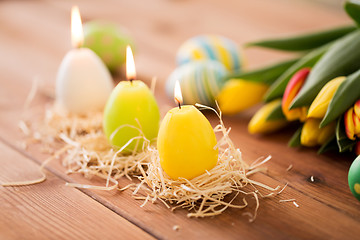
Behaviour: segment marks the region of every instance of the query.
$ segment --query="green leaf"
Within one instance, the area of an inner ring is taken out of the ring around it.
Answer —
[[[266,121],[271,121],[283,119],[286,119],[285,115],[283,113],[282,108],[282,104],[280,100],[278,103],[278,104],[268,116],[267,115]]]
[[[313,67],[316,63],[322,56],[327,50],[330,46],[331,45],[327,45],[320,48],[314,50],[304,56],[295,63],[290,67],[280,76],[276,80],[271,86],[267,92],[264,99],[267,103],[277,98],[282,97],[288,83],[292,76],[299,70],[306,67]]]
[[[317,153],[320,154],[322,154],[329,151],[334,150],[338,151],[338,147],[336,139],[336,136],[335,135],[320,147]]]
[[[231,74],[227,76],[226,75],[226,79],[240,79],[257,82],[261,82],[270,85],[287,69],[297,61],[299,60],[297,59],[290,59],[292,60],[288,60],[264,67],[262,68],[247,72],[242,72]]]
[[[360,23],[360,1],[356,0],[346,0],[344,4],[344,8],[347,13],[355,22],[359,27]]]
[[[312,102],[324,85],[329,81],[340,76],[346,76],[354,72],[360,68],[360,30],[358,30],[336,41],[314,66],[302,88],[291,104],[289,109],[305,106],[310,106]]]
[[[330,102],[326,113],[319,127],[323,127],[331,122],[347,111],[360,97],[360,69],[352,74],[348,76],[346,80],[341,83]]]
[[[289,147],[296,147],[301,146],[301,137],[302,127],[304,126],[301,126],[293,135],[289,141],[288,144]]]
[[[347,138],[345,131],[345,127],[343,117],[340,117],[337,122],[336,129],[336,137],[337,143],[339,150],[339,152],[351,152],[353,148],[356,143],[356,141],[353,141]]]
[[[250,42],[244,46],[249,47],[255,46],[274,49],[278,50],[289,51],[302,51],[314,49],[324,45],[337,39],[355,30],[357,28],[354,26],[344,26],[322,31],[314,32],[302,35],[291,37],[271,39],[264,40],[255,42]]]

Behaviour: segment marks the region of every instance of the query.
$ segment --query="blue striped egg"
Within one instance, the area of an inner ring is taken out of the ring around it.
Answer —
[[[166,92],[168,96],[172,99],[174,98],[174,88],[176,81],[179,81],[181,88],[184,104],[192,104],[199,103],[211,106],[215,106],[215,98],[219,92],[225,82],[224,77],[228,72],[224,65],[217,61],[211,60],[201,60],[199,61],[189,62],[178,67],[172,72],[167,81],[166,86]]]
[[[200,35],[189,39],[182,44],[177,53],[176,58],[178,65],[180,65],[196,60],[206,59],[210,59],[218,61],[222,63],[228,70],[233,71],[238,71],[242,68],[243,63],[242,59],[239,53],[239,49],[236,43],[229,39],[225,37],[216,35]]]

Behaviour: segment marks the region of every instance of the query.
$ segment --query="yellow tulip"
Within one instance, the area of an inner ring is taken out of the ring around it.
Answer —
[[[321,120],[321,119],[310,118],[306,120],[302,129],[301,136],[301,145],[309,147],[311,147],[324,144],[325,143],[335,134],[335,122],[333,122],[327,125],[323,128],[319,127]]]
[[[270,133],[275,131],[285,126],[288,122],[284,119],[276,120],[272,120],[268,121],[266,120],[269,115],[275,108],[281,104],[281,101],[282,100],[278,99],[268,103],[259,109],[255,114],[250,121],[248,125],[248,129],[249,133],[254,134],[261,134]]]
[[[238,113],[262,101],[263,96],[269,87],[267,84],[250,81],[239,79],[230,79],[225,85],[219,94],[216,99],[223,114],[230,115]]]
[[[318,118],[322,118],[324,117],[327,110],[328,106],[336,91],[340,85],[346,78],[347,77],[338,77],[330,81],[323,87],[314,100],[311,105],[309,109],[307,117]]]

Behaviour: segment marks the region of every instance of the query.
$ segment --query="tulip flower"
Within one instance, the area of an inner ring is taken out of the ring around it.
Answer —
[[[249,133],[254,134],[256,134],[261,133],[259,134],[269,133],[273,132],[287,125],[287,121],[285,119],[271,120],[267,120],[268,117],[270,113],[281,104],[281,99],[276,99],[278,100],[274,100],[271,102],[266,104],[259,109],[252,118],[249,123],[248,128]]]
[[[287,85],[283,96],[282,103],[282,109],[285,116],[287,120],[291,121],[296,120],[305,121],[307,114],[308,107],[301,107],[290,110],[289,109],[290,104],[299,92],[305,82],[307,77],[310,72],[310,68],[303,68],[294,74]]]
[[[223,114],[231,115],[235,114],[252,106],[262,101],[263,96],[269,87],[268,85],[260,82],[249,81],[240,79],[231,79],[226,82],[223,88],[219,94],[216,99]]]
[[[360,100],[358,100],[354,105],[354,107],[352,107],[346,112],[344,116],[345,130],[347,137],[351,140],[355,140],[357,136],[359,139],[360,137]]]
[[[309,117],[316,118],[320,118],[322,119],[325,115],[330,102],[339,86],[346,78],[347,77],[338,77],[330,81],[323,87],[314,100],[310,106],[307,116],[309,119]]]
[[[357,140],[354,151],[358,155],[360,155],[360,139],[359,141],[360,135],[360,100],[358,100],[354,105],[354,106],[349,109],[344,115],[345,130],[347,137],[351,140]]]
[[[318,145],[322,145],[328,141],[335,133],[335,122],[333,122],[322,128],[319,127],[321,120],[319,119],[312,118],[308,118],[304,124],[303,128],[302,129],[301,136],[300,141],[301,139],[301,145],[309,147],[313,147]]]
[[[354,111],[356,115],[360,118],[360,100],[358,100],[354,105]]]

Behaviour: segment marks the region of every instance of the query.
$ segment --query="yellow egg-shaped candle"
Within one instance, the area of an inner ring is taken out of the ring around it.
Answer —
[[[213,130],[209,122],[202,113],[193,106],[187,105],[174,108],[169,111],[164,118],[160,126],[157,143],[161,166],[168,176],[175,180],[181,178],[191,179],[200,175],[211,169],[216,165],[218,158],[218,150],[216,147],[217,141]]]

